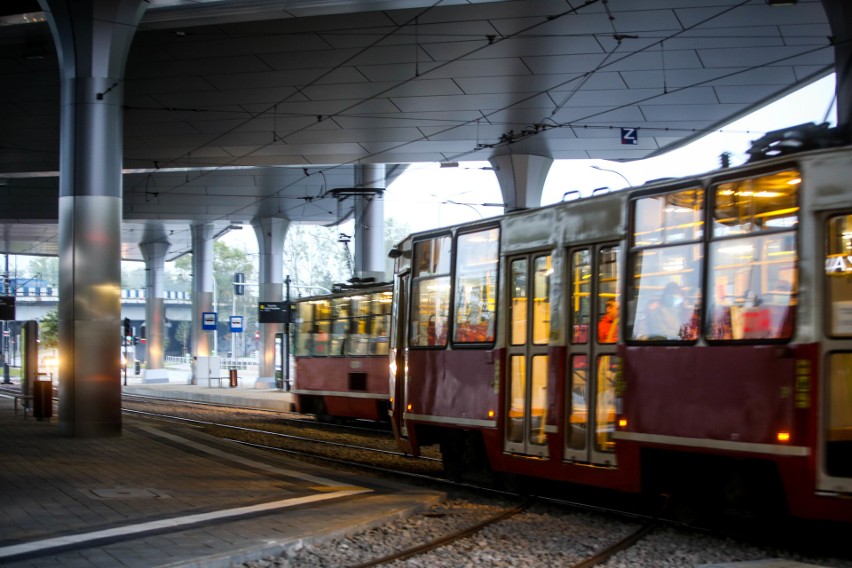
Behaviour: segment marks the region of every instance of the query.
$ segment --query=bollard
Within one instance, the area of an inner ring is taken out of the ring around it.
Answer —
[[[236,367],[231,367],[229,371],[229,375],[230,387],[233,388],[238,386],[238,380],[237,371]]]

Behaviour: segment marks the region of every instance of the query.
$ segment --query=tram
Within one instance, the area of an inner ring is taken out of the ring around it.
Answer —
[[[824,143],[807,136],[831,131],[810,126],[778,138],[815,149],[790,154],[774,139],[763,140],[747,165],[507,214],[496,218],[410,235],[390,251],[395,263],[391,342],[391,425],[401,450],[417,456],[426,445],[439,445],[447,473],[458,478],[484,471],[506,478],[540,478],[631,493],[674,495],[682,503],[713,503],[730,508],[757,506],[809,519],[852,522],[852,147],[821,148]]]
[[[389,398],[388,367],[390,314],[392,287],[388,284],[373,286],[349,286],[332,294],[300,298],[293,302],[296,319],[293,328],[294,362],[294,385],[292,391],[298,411],[315,415],[321,420],[344,419],[362,419],[387,422]]]

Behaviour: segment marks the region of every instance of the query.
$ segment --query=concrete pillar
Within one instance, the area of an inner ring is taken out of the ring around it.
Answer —
[[[540,206],[543,188],[549,170],[553,162],[552,158],[546,156],[505,154],[493,157],[489,160],[493,167],[500,185],[506,212],[536,207]]]
[[[192,244],[192,270],[193,274],[192,285],[192,353],[194,357],[205,356],[210,356],[215,348],[212,344],[211,337],[212,332],[202,330],[202,313],[214,311],[213,298],[214,279],[213,274],[213,258],[214,226],[210,224],[200,224],[191,226]],[[195,373],[196,368],[193,366],[192,384],[200,384]]]
[[[374,193],[366,191],[356,195],[354,206],[355,230],[355,252],[354,256],[356,277],[363,279],[372,278],[377,282],[385,282],[385,259],[386,255],[384,239],[384,211],[383,192],[385,188],[385,164],[369,164],[357,166],[355,172],[355,186],[360,189],[375,189]]]
[[[61,79],[60,139],[59,265],[59,335],[60,347],[58,427],[62,435],[77,437],[108,437],[121,435],[120,319],[122,184],[123,80],[127,55],[137,26],[147,4],[141,0],[38,0],[48,20],[57,49]]]
[[[164,235],[158,239],[140,243],[140,249],[146,264],[146,315],[145,319],[146,331],[146,367],[143,377],[143,383],[157,383],[168,382],[168,374],[164,366],[164,333],[165,323],[164,288],[165,260],[170,244]]]
[[[852,4],[847,0],[822,0],[832,32],[832,38],[834,46],[837,102],[838,128],[845,132],[848,137],[852,140]]]
[[[264,217],[251,220],[257,239],[259,254],[259,287],[258,298],[259,302],[283,302],[283,244],[290,223],[289,219]],[[284,324],[260,324],[260,345],[258,351],[258,377],[255,387],[260,388],[275,388],[275,335],[284,331]]]

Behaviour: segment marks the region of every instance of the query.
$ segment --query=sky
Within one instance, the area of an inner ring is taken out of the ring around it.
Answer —
[[[626,163],[597,160],[554,160],[543,189],[542,205],[559,202],[567,191],[578,190],[585,196],[598,187],[622,188],[643,183],[648,180],[665,177],[678,177],[714,170],[720,166],[720,157],[723,152],[732,153],[731,165],[743,164],[749,156],[745,153],[752,141],[773,130],[809,122],[836,124],[836,113],[834,107],[834,78],[833,74],[798,91],[680,149],[655,158]],[[488,162],[461,162],[458,168],[442,168],[436,163],[411,165],[385,192],[385,217],[408,223],[413,232],[464,222],[501,214],[503,208],[483,205],[503,202],[496,177]]]

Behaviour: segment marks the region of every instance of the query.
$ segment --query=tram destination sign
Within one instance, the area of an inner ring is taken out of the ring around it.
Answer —
[[[289,302],[259,302],[258,307],[259,316],[258,319],[259,323],[290,323],[290,309]]]

